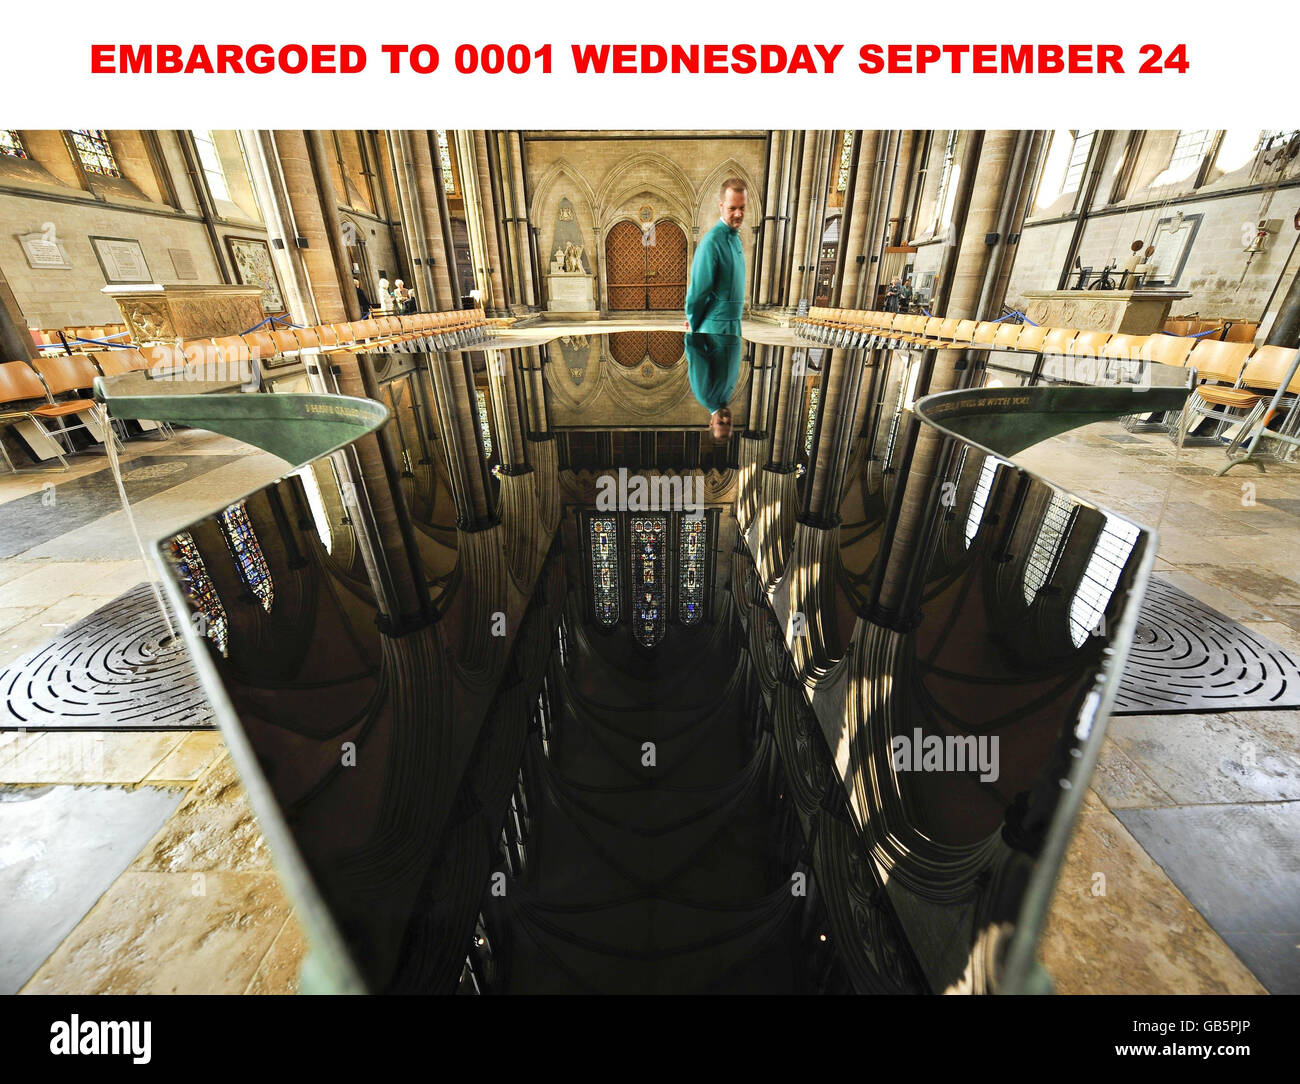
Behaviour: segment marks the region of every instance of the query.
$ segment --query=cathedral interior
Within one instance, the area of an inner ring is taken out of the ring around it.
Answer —
[[[1300,148],[1300,130],[470,131],[0,130],[0,990],[6,993],[1079,993],[1300,993]],[[741,333],[700,335],[683,316],[695,255],[729,191],[745,193]],[[730,412],[723,423],[700,389],[711,379]]]

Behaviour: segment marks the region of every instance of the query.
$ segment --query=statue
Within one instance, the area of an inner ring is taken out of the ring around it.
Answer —
[[[572,273],[574,272],[581,273],[584,269],[581,259],[584,246],[567,243],[565,249],[565,260],[564,271]]]

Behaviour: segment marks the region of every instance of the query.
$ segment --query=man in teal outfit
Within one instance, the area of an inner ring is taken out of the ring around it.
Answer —
[[[732,176],[722,183],[719,208],[720,219],[697,245],[692,264],[685,307],[689,329],[693,332],[740,336],[745,287],[745,263],[739,228],[743,223],[747,199],[745,182]]]
[[[728,403],[738,381],[741,356],[741,339],[738,335],[693,334],[684,335],[684,345],[688,363],[688,376],[693,395],[710,413],[710,431],[716,440],[722,441],[731,437],[732,417]]]

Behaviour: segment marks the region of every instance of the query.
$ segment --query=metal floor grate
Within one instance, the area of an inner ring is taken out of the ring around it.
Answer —
[[[1166,581],[1152,577],[1139,615],[1133,643],[1112,712],[1116,714],[1207,712],[1300,707],[1300,664],[1282,647],[1207,606]]]
[[[185,650],[160,653],[158,643],[167,636],[167,627],[148,584],[141,584],[61,632],[56,638],[20,659],[0,673],[0,729],[55,730],[148,730],[213,728],[213,716]]]

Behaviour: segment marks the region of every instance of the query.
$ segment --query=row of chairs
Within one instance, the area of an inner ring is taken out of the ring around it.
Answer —
[[[58,355],[40,357],[29,363],[21,360],[0,363],[0,425],[13,426],[40,457],[46,454],[57,459],[62,470],[68,470],[66,455],[73,451],[72,433],[81,428],[98,444],[106,438],[117,440],[116,433],[104,428],[95,403],[87,394],[97,376],[111,375],[96,365],[90,355]],[[1,439],[0,454],[11,472],[18,471]]]
[[[1048,355],[1150,362],[1195,369],[1199,383],[1187,406],[1188,431],[1200,424],[1200,418],[1214,418],[1218,424],[1203,439],[1216,442],[1226,425],[1241,423],[1227,450],[1231,455],[1257,425],[1268,425],[1269,406],[1277,397],[1277,408],[1293,409],[1300,394],[1300,372],[1295,369],[1296,350],[1288,347],[1266,346],[1255,348],[1253,343],[1160,334],[1144,335],[1021,324],[814,307],[795,322],[798,333],[817,342],[846,347],[869,345],[891,348],[914,348],[1003,350]],[[1176,416],[1157,425],[1172,435],[1181,430],[1182,419]]]
[[[69,355],[56,354],[27,361],[0,362],[0,425],[14,425],[40,456],[58,459],[62,469],[67,470],[66,453],[73,450],[71,432],[83,428],[97,443],[106,438],[90,395],[95,378],[142,372],[152,378],[213,380],[243,383],[261,380],[261,364],[276,359],[353,352],[399,352],[462,348],[485,339],[491,328],[480,309],[386,317],[311,327],[253,331],[246,334]],[[0,440],[0,452],[12,472],[16,468]],[[154,423],[139,423],[146,431],[167,429]]]
[[[97,342],[111,341],[126,344],[129,338],[127,326],[123,324],[108,324],[104,325],[71,326],[60,329],[29,329],[34,343],[41,351],[83,352],[94,348]]]
[[[1258,333],[1259,326],[1258,322],[1216,320],[1193,317],[1169,317],[1160,325],[1160,330],[1170,335],[1189,337],[1194,336],[1212,337],[1231,342],[1252,342]]]

